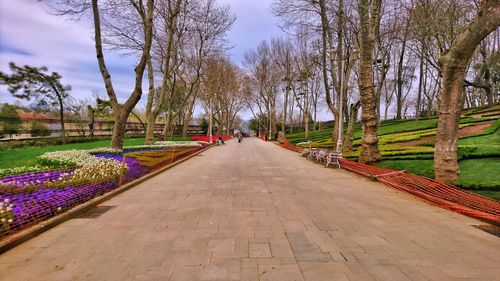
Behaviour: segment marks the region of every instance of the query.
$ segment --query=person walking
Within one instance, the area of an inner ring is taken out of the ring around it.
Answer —
[[[238,140],[238,143],[241,143],[243,138],[243,136],[241,132],[239,132],[237,136]]]

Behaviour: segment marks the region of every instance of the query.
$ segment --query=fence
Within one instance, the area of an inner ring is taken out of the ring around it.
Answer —
[[[20,140],[60,136],[61,132],[61,128],[59,120],[54,118],[40,118],[34,119],[20,118],[0,117],[0,140],[4,141],[15,140]],[[93,124],[87,120],[66,119],[64,124],[65,128],[66,136],[71,137],[80,137],[91,136],[102,137],[111,136],[113,131],[114,121],[110,120],[96,120]],[[145,135],[146,129],[146,124],[139,122],[127,122],[125,131],[127,136],[132,136]],[[194,125],[188,125],[187,135],[200,135],[207,133],[202,127]],[[155,124],[155,136],[162,133],[165,125],[163,124]],[[182,125],[173,125],[174,134],[181,134],[183,127]],[[33,130],[33,123],[42,123],[43,133],[38,130]]]

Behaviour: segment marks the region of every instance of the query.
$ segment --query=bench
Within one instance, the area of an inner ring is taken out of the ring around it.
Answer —
[[[310,151],[309,156],[308,154],[307,159],[314,158],[312,159],[316,158],[317,154],[317,148],[311,148]]]
[[[339,163],[339,158],[342,158],[342,154],[330,152],[326,157],[326,167],[327,167],[331,164],[337,165],[339,169],[340,167],[341,169],[340,161]]]
[[[326,158],[328,154],[328,151],[325,149],[321,149],[319,150],[318,151],[316,157],[316,161],[321,163],[322,162],[326,162]]]

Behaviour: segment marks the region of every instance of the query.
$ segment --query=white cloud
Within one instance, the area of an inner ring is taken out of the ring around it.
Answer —
[[[55,16],[48,13],[48,8],[41,2],[30,0],[18,0],[0,2],[0,70],[8,73],[8,63],[12,61],[20,65],[47,66],[49,70],[58,72],[63,76],[62,83],[72,85],[72,95],[77,98],[91,96],[91,90],[97,88],[104,97],[105,93],[102,79],[100,75],[97,63],[93,38],[92,24],[85,18],[79,21],[73,21],[61,16]],[[133,87],[134,75],[133,69],[135,58],[129,57],[122,57],[114,53],[106,53],[106,58],[118,95],[123,99],[128,96]],[[6,95],[0,96],[1,101],[13,101]]]

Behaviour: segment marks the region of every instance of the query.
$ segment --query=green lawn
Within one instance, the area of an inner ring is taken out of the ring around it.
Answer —
[[[481,159],[468,159],[460,161],[459,163],[461,171],[460,177],[460,181],[459,185],[465,188],[470,189],[474,189],[481,190],[479,189],[500,191],[500,158],[483,158]]]
[[[106,140],[102,140],[80,143],[74,143],[62,145],[58,145],[38,147],[26,147],[9,150],[0,151],[0,168],[11,168],[21,166],[28,166],[36,164],[36,157],[46,152],[77,149],[90,149],[100,147],[109,147],[111,144],[111,139]],[[144,144],[145,138],[130,138],[124,140],[124,145],[127,146],[140,145]],[[190,138],[186,139],[176,135],[172,140],[190,140]]]
[[[41,147],[26,147],[15,149],[10,150],[0,151],[0,168],[9,168],[21,166],[27,166],[36,164],[36,157],[46,152],[65,150],[80,149],[88,149],[100,147],[109,147],[111,143],[111,140],[100,140],[98,141],[89,142],[81,143],[74,143],[62,145],[47,146]],[[128,146],[129,145],[139,145],[144,144],[144,138],[132,138],[128,139],[125,139],[124,144]]]
[[[490,198],[495,200],[500,201],[500,191],[471,191],[474,193]]]
[[[400,145],[397,143],[416,139],[421,136],[433,135],[438,122],[438,118],[422,119],[418,123],[414,120],[390,120],[382,121],[378,132],[381,141],[380,146],[384,161],[376,164],[376,166],[397,170],[402,170],[432,178],[434,177],[433,160],[433,154],[430,146],[416,146],[412,147]],[[498,200],[500,193],[500,121],[476,136],[459,139],[461,161],[459,163],[461,171],[459,186]],[[310,132],[308,138],[313,142],[313,146],[329,148],[333,147],[331,140],[332,128],[316,132]],[[303,132],[287,136],[290,142],[295,143],[306,141]],[[489,119],[465,117],[460,120],[461,125],[484,121]],[[361,138],[361,129],[358,124],[353,135],[355,139]],[[346,157],[356,158],[358,151],[345,153]]]
[[[466,189],[475,190],[496,191],[500,192],[500,158],[482,158],[480,159],[467,159],[459,162],[460,170],[461,170],[459,186]],[[432,178],[434,177],[433,160],[386,160],[376,164],[376,166],[396,170],[402,170]]]
[[[481,156],[482,155],[486,156],[489,155],[496,154],[500,152],[500,128],[497,131],[491,134],[482,136],[472,137],[461,139],[459,141],[459,145],[477,146],[477,149],[473,153],[473,155]],[[497,172],[500,173],[500,170]]]
[[[375,166],[395,170],[405,170],[412,173],[425,176],[430,178],[434,178],[433,160],[385,160],[375,164]]]

